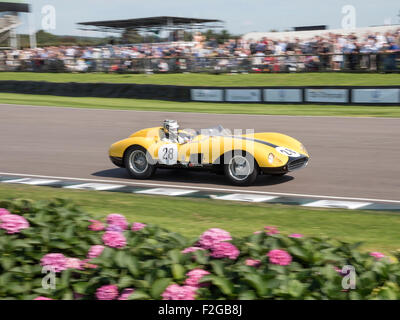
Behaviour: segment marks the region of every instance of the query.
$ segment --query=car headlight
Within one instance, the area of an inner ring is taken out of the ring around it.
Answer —
[[[307,150],[303,144],[301,144],[300,148],[303,153],[308,154]]]
[[[274,154],[270,153],[268,156],[268,160],[271,165],[273,163],[275,158]]]

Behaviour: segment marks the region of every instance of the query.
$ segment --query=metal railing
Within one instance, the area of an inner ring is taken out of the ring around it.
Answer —
[[[95,72],[118,73],[215,73],[280,73],[321,72],[400,72],[400,52],[395,53],[372,53],[350,54],[325,54],[313,55],[307,54],[279,55],[240,57],[198,57],[194,56],[186,57],[152,58],[115,58],[99,59],[65,58],[61,59],[53,58],[44,59],[40,58],[26,59],[0,58],[0,71],[52,72],[79,72],[86,73]]]

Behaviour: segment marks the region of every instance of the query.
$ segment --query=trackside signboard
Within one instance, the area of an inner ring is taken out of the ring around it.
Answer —
[[[264,89],[264,101],[267,102],[289,102],[298,103],[303,102],[302,89]]]
[[[233,102],[261,102],[261,90],[259,89],[227,89],[226,92],[226,101]]]
[[[305,101],[308,102],[333,103],[348,103],[349,91],[348,89],[306,89],[305,96]]]
[[[400,103],[400,89],[392,88],[394,89],[352,89],[352,103],[374,103],[372,104],[381,103]]]
[[[225,92],[221,89],[191,89],[191,99],[194,101],[210,101],[221,102],[225,99],[223,97]]]

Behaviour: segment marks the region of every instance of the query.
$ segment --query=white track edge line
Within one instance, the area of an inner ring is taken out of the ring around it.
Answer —
[[[100,182],[112,184],[120,184],[141,186],[160,187],[166,187],[186,189],[203,190],[240,193],[259,194],[269,195],[301,197],[323,199],[330,199],[341,200],[358,201],[377,202],[396,203],[400,204],[400,200],[371,199],[367,198],[361,198],[343,197],[335,196],[313,195],[306,194],[284,193],[271,192],[248,190],[233,189],[217,188],[203,187],[197,186],[190,186],[174,185],[166,184],[146,183],[125,181],[111,180],[91,179],[67,177],[62,177],[41,175],[23,174],[0,172],[0,175],[5,175],[26,177],[45,178],[64,180],[88,181],[91,182]]]

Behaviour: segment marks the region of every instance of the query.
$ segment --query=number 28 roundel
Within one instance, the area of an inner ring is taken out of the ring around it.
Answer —
[[[174,165],[177,163],[178,153],[178,149],[176,144],[165,144],[159,148],[158,153],[159,163],[167,165]]]

